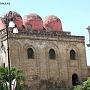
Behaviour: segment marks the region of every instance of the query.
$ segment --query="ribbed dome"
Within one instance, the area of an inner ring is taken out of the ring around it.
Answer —
[[[17,27],[20,28],[22,27],[23,23],[22,16],[21,18],[20,14],[17,14],[19,13],[12,11],[10,11],[3,16],[6,17],[7,15],[10,20],[12,17]]]
[[[34,13],[31,13],[25,17],[24,18],[24,25],[31,25],[32,29],[35,30],[42,30],[43,28],[43,23],[42,18],[38,15]]]
[[[0,18],[0,30],[4,29],[5,28],[5,24],[2,18]]]
[[[43,25],[46,30],[57,31],[62,31],[62,27],[61,20],[57,17],[53,15],[52,15],[45,17],[45,19],[43,21]]]

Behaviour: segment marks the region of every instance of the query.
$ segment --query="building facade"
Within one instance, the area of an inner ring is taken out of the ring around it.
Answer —
[[[55,82],[62,82],[66,87],[70,86],[75,85],[84,79],[87,78],[87,65],[86,58],[85,43],[84,39],[86,39],[82,36],[77,36],[71,35],[71,33],[70,32],[66,32],[62,30],[62,25],[61,20],[57,17],[52,15],[45,18],[45,20],[42,20],[42,19],[39,15],[35,14],[30,14],[25,17],[23,21],[21,17],[21,16],[15,12],[13,12],[11,13],[7,13],[9,20],[11,16],[16,19],[14,20],[13,20],[17,26],[18,30],[19,30],[17,34],[13,34],[11,29],[10,28],[8,29],[9,35],[9,53],[11,64],[11,66],[13,66],[17,67],[21,69],[25,72],[26,80],[26,84],[33,87],[36,85],[36,86],[40,84],[40,81],[44,81],[49,80]],[[6,40],[5,38],[7,37],[3,37],[1,39],[5,48],[5,54],[3,54],[3,58],[7,57],[7,51]],[[8,64],[7,65],[8,60],[6,58],[4,61],[6,67]],[[2,36],[4,31],[2,31],[0,32],[1,36]],[[10,14],[11,14],[13,15],[10,16]]]

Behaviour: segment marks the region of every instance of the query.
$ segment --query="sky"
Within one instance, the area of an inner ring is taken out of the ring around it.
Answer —
[[[90,47],[87,47],[86,43],[87,45],[89,42],[89,37],[88,32],[86,28],[90,25],[90,0],[0,0],[0,12],[0,16],[4,14],[9,11],[14,11],[18,13],[23,17],[28,14],[34,12],[32,13],[36,13],[43,18],[46,16],[50,15],[54,15],[60,18],[60,19],[62,23],[63,31],[70,31],[72,35],[83,36],[85,36],[85,43],[86,53],[87,61],[87,65],[90,65],[90,56],[89,58],[90,52]],[[8,4],[1,4],[2,3],[10,3]]]

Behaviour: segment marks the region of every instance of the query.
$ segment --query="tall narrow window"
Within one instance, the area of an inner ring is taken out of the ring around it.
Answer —
[[[76,52],[73,50],[71,50],[70,53],[70,58],[71,60],[75,60],[76,58]]]
[[[54,49],[50,49],[49,52],[49,59],[55,59],[56,57],[56,55]]]
[[[34,52],[32,48],[28,48],[27,51],[28,59],[34,59]]]

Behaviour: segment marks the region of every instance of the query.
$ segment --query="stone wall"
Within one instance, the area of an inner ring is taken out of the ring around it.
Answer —
[[[10,55],[11,65],[14,66],[21,68],[25,73],[26,77],[26,84],[28,84],[30,86],[36,85],[37,86],[41,79],[42,80],[48,80],[57,81],[55,82],[63,81],[66,86],[66,87],[71,86],[72,86],[72,76],[74,73],[78,75],[79,80],[81,81],[82,79],[87,77],[87,68],[85,48],[84,38],[82,37],[72,36],[64,37],[66,36],[60,37],[52,37],[54,38],[49,37],[45,37],[39,36],[39,37],[35,35],[33,36],[25,35],[25,34],[23,35],[12,35],[14,36],[10,37],[9,43],[10,41]],[[56,59],[54,60],[50,60],[48,56],[48,53],[50,49],[54,49],[56,54]],[[34,52],[35,58],[33,59],[28,59],[27,54],[27,50],[28,48],[32,48]],[[76,54],[76,60],[70,60],[70,51],[71,49],[75,50]]]

